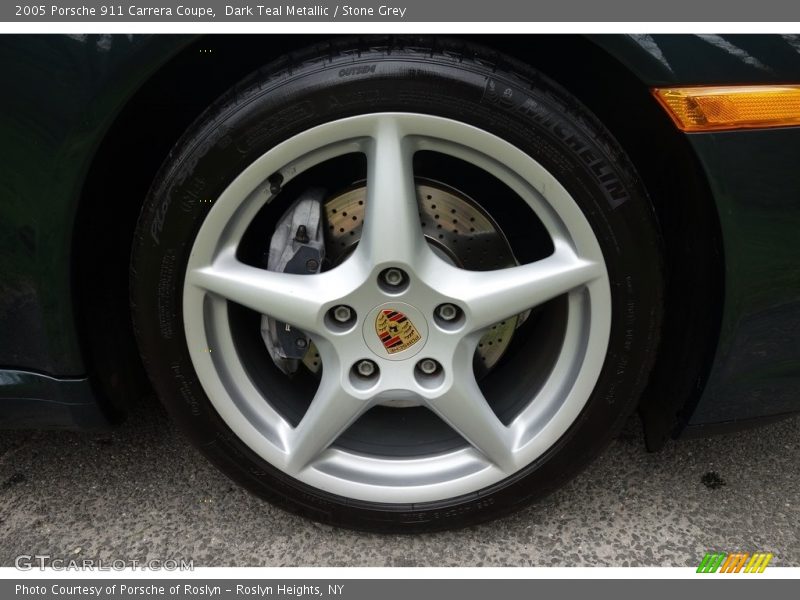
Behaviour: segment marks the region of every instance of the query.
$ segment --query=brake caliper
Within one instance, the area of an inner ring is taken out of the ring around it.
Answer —
[[[270,241],[269,254],[267,267],[269,270],[295,274],[315,274],[320,272],[325,255],[325,249],[322,219],[322,204],[325,194],[324,189],[312,189],[299,199],[281,218]],[[311,343],[310,337],[304,332],[288,324],[276,320],[263,314],[261,324],[261,334],[273,362],[286,374],[291,374],[297,371],[300,362],[308,351]]]

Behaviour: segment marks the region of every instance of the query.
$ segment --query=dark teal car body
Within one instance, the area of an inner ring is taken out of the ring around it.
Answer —
[[[10,427],[99,428],[119,420],[144,387],[128,315],[128,255],[138,208],[154,174],[180,135],[213,99],[250,71],[308,44],[334,44],[335,40],[309,36],[5,36],[0,37],[0,64],[5,92],[0,98],[0,426]],[[661,357],[640,407],[649,447],[658,447],[667,437],[784,416],[800,408],[800,128],[685,134],[678,132],[649,93],[652,87],[724,84],[800,83],[800,36],[613,35],[609,36],[481,36],[472,39],[541,69],[590,106],[631,155],[657,207],[667,250],[668,294]]]

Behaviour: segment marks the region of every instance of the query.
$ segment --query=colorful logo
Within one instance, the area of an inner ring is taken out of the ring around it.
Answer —
[[[746,552],[734,553],[714,552],[712,553],[706,553],[697,569],[696,573],[737,573],[741,572],[746,573],[763,573],[766,568],[773,557],[772,553],[759,552],[750,554]]]
[[[384,347],[390,355],[408,349],[420,340],[421,336],[413,324],[404,313],[390,309],[384,309],[379,312],[375,324],[376,332]]]

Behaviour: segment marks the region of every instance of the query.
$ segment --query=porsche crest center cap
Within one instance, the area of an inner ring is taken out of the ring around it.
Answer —
[[[379,306],[372,310],[365,320],[363,333],[366,343],[374,353],[383,358],[393,360],[402,360],[415,355],[425,344],[427,336],[427,322],[419,311],[411,305],[399,302],[394,302]]]
[[[391,354],[403,351],[409,348],[420,341],[421,337],[418,331],[413,324],[404,313],[390,308],[381,310],[378,315],[375,324],[376,332],[386,350]]]

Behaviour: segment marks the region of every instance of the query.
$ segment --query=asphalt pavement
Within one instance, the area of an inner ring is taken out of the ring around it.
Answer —
[[[632,418],[623,433],[588,470],[546,500],[510,517],[470,529],[426,535],[394,536],[358,533],[324,526],[290,515],[237,488],[196,453],[154,400],[146,398],[122,427],[109,434],[36,431],[0,433],[0,565],[12,567],[18,554],[43,554],[66,559],[121,560],[192,559],[195,566],[696,566],[706,551],[773,551],[773,565],[800,566],[800,417],[757,429],[708,439],[671,442],[661,453],[646,453],[638,420]]]

